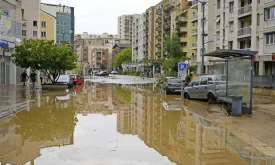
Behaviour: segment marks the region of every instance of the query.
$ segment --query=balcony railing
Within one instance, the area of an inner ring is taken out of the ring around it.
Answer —
[[[197,34],[198,30],[196,29],[192,29],[192,34]]]
[[[238,13],[238,15],[240,15],[248,13],[252,11],[252,6],[250,5],[249,5],[239,8]]]
[[[192,6],[194,6],[198,5],[198,2],[200,1],[196,0],[192,0]]]
[[[198,19],[198,14],[196,13],[197,14],[193,14],[192,18],[192,22],[193,21]]]
[[[251,33],[251,27],[244,27],[246,28],[242,28],[238,29],[238,36],[246,35],[250,35]]]
[[[274,2],[274,0],[265,0],[265,3]]]
[[[197,48],[197,43],[192,43],[192,48]]]
[[[196,63],[197,61],[197,57],[196,56],[192,56],[191,59],[191,63]]]

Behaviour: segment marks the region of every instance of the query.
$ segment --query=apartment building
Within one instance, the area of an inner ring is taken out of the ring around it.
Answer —
[[[91,58],[91,63],[90,63],[92,67],[93,70],[103,70],[107,69],[108,65],[108,49],[99,48],[95,48],[91,50],[92,55]]]
[[[204,1],[208,3],[204,6],[204,13],[205,19],[203,21],[203,7],[202,3],[197,0],[193,0],[192,2],[191,9],[198,9],[194,11],[192,11],[192,17],[191,22],[198,27],[196,32],[191,31],[193,35],[192,40],[192,44],[191,49],[195,51],[192,53],[191,62],[197,62],[190,65],[196,65],[197,67],[197,73],[202,73],[202,52],[203,44],[204,44],[204,51],[206,52],[210,52],[216,49],[216,47],[214,41],[214,37],[216,36],[215,32],[215,23],[222,19],[217,16],[215,5],[216,7],[216,1],[208,0]],[[209,60],[210,61],[214,59],[208,57],[204,57],[204,67],[205,73],[208,73],[209,64]],[[204,39],[204,43],[203,42],[202,44],[203,24],[204,22],[204,33],[205,31]]]
[[[132,25],[134,17],[136,17],[137,14],[132,14],[134,15],[123,15],[118,17],[118,31],[117,35],[118,33],[118,38],[120,39],[124,39],[128,40],[128,44],[131,44],[132,42]]]
[[[15,65],[11,60],[11,56],[15,49],[15,46],[20,44],[21,43],[22,35],[22,21],[24,13],[23,11],[22,13],[22,3],[21,1],[11,0],[0,0],[0,26],[1,24],[0,31],[0,84],[15,84],[19,82],[20,82],[20,76],[22,72],[21,68],[15,66]]]
[[[136,62],[147,59],[146,42],[147,44],[146,38],[147,40],[146,31],[146,12],[143,13],[139,15],[135,15],[132,26],[132,35],[133,33],[132,39],[133,37],[132,46],[132,61],[135,62]]]
[[[41,26],[40,29],[41,35],[41,39],[52,40],[56,41],[56,17],[55,17],[52,15],[42,10],[40,10],[40,22]]]
[[[155,7],[153,6],[149,8],[146,11],[146,41],[147,43],[146,50],[148,58],[148,60],[150,60],[154,59],[155,47],[155,43],[154,45],[155,40],[155,36],[154,29],[155,25],[154,20],[155,14],[154,10],[155,12]]]
[[[155,14],[154,20],[155,26],[154,30],[155,38],[155,55],[155,59],[161,59],[163,56],[163,50],[164,45],[163,31],[163,3],[162,1],[155,6],[154,16]]]
[[[75,26],[75,22],[74,7],[71,7],[63,5],[57,5],[53,4],[41,3],[41,5],[39,5],[41,9],[42,10],[48,13],[56,18],[56,43],[59,44],[64,43],[68,43],[68,42],[74,45],[74,40]]]
[[[257,62],[255,68],[255,74],[259,73],[259,75],[268,75],[275,74],[275,0],[262,0],[257,3],[257,8],[259,12],[258,14],[257,12],[257,17],[253,17],[253,19],[257,18],[257,25],[259,29],[260,30],[256,33],[260,35],[256,38],[256,43],[259,42],[259,55],[256,59]],[[255,14],[252,9],[252,15],[255,16]],[[254,4],[255,6],[255,2],[253,2],[252,5]],[[252,7],[253,10],[256,7]],[[258,70],[256,69],[259,68]]]

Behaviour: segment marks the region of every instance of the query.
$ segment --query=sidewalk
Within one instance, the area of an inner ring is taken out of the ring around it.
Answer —
[[[36,90],[31,90],[28,88],[23,88],[22,86],[8,85],[0,85],[0,119],[4,118],[18,112],[27,108],[33,104],[36,96]]]

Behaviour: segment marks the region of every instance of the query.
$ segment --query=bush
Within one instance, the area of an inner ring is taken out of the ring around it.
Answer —
[[[192,79],[192,76],[191,75],[187,75],[185,79],[186,84],[187,83],[190,83]]]

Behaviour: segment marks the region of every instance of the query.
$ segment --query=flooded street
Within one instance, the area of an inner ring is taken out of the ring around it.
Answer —
[[[7,107],[1,109],[2,113],[8,111],[10,101],[19,102],[17,107],[11,107],[16,115],[7,115],[0,120],[0,160],[2,165],[10,164],[15,165],[29,164],[48,165],[150,165],[171,165],[175,164],[182,165],[274,165],[275,150],[272,144],[268,144],[252,136],[225,123],[223,112],[215,105],[209,107],[206,102],[196,101],[180,101],[180,95],[163,95],[152,85],[108,85],[93,83],[86,83],[83,87],[79,86],[72,90],[67,97],[65,91],[58,92],[23,90],[19,87],[9,89],[15,91],[10,95],[4,95],[3,88],[1,95],[1,104]]]

